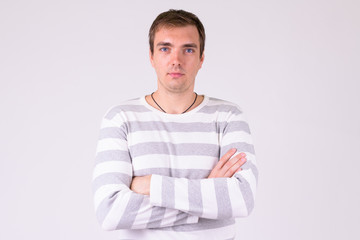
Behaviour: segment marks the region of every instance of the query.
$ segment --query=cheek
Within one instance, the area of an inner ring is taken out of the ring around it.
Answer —
[[[200,68],[202,66],[200,64],[196,63],[195,62],[191,70],[193,73],[194,74],[196,74]]]
[[[166,59],[161,59],[161,61],[158,60],[157,62],[156,60],[154,64],[157,69],[161,70],[166,69],[167,64],[166,63]]]

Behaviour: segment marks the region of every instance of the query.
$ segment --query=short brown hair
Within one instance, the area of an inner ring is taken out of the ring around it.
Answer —
[[[152,24],[149,31],[149,42],[151,54],[155,53],[154,52],[154,40],[156,31],[161,27],[180,27],[190,25],[194,25],[197,29],[199,34],[200,46],[200,57],[202,57],[205,45],[205,30],[203,25],[199,19],[195,14],[183,10],[179,10],[169,9],[171,10],[159,14]]]

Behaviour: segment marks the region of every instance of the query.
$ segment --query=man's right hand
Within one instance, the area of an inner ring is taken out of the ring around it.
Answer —
[[[230,158],[235,154],[237,150],[235,148],[231,148],[225,155],[223,155],[219,161],[213,169],[208,177],[209,178],[231,177],[237,172],[241,170],[241,166],[247,161],[246,156],[246,154],[242,152],[234,157]]]

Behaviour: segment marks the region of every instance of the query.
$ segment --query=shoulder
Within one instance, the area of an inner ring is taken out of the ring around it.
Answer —
[[[238,115],[243,113],[243,111],[239,105],[235,103],[225,100],[217,98],[212,97],[208,97],[209,100],[207,104],[202,110],[211,113],[220,112],[224,112],[229,113],[234,115]]]
[[[104,116],[105,119],[111,119],[118,115],[120,115],[135,112],[143,112],[148,111],[146,107],[143,104],[141,100],[141,97],[137,98],[136,98],[124,101],[118,104],[111,106],[106,112]]]

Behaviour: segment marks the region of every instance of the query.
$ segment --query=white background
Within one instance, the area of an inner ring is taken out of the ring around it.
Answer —
[[[92,199],[91,180],[96,145],[101,119],[108,108],[122,101],[148,94],[156,89],[156,76],[148,60],[148,29],[158,14],[171,8],[192,11],[203,21],[207,35],[205,62],[197,77],[196,92],[236,102],[245,110],[253,134],[260,171],[257,200],[253,215],[239,221],[238,239],[274,239],[278,240],[297,239],[360,239],[360,178],[358,173],[360,166],[360,98],[358,93],[360,89],[360,2],[356,0],[250,1],[130,1],[32,1],[0,0],[0,191],[0,239],[116,239],[116,232],[102,232],[95,218]]]

